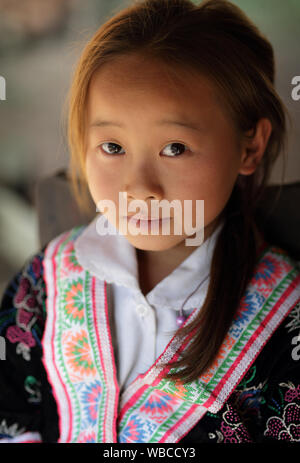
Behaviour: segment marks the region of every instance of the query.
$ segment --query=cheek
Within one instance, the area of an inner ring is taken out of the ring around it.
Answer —
[[[201,163],[193,169],[190,170],[189,181],[183,181],[179,190],[182,198],[193,199],[193,209],[195,212],[195,200],[199,199],[204,201],[204,209],[206,220],[209,220],[217,215],[222,211],[230,197],[233,187],[237,177],[237,172],[235,164],[230,162],[227,157],[228,162],[211,162]]]
[[[92,196],[95,202],[101,199],[113,199],[115,192],[116,184],[116,176],[108,172],[94,160],[91,156],[87,156],[86,161],[86,172],[89,189]]]

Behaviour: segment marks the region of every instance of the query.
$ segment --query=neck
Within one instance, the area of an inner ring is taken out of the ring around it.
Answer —
[[[139,279],[141,290],[145,294],[150,291],[161,281],[171,273],[190,255],[195,251],[196,247],[192,246],[185,246],[185,239],[182,242],[170,249],[159,251],[152,251],[136,249],[139,273]],[[216,220],[204,228],[204,241],[200,246],[210,237],[220,222]]]

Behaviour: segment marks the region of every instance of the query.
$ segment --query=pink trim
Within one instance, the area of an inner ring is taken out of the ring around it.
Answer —
[[[139,374],[125,390],[123,393],[123,396],[127,394],[128,390],[129,390],[135,386],[138,385],[139,382],[143,382],[147,376],[148,375],[155,369],[157,364],[159,363],[161,359],[170,348],[171,345],[174,341],[176,337],[176,333],[171,339],[166,346],[164,350],[148,370],[144,373]],[[171,360],[176,359],[183,348],[182,345],[181,345],[174,354]],[[188,317],[182,327],[186,325],[193,315],[197,309],[196,307],[191,314]],[[166,371],[167,366],[162,372],[158,373],[157,378],[160,379],[165,371]],[[153,385],[157,383],[157,379],[156,379],[150,384],[154,384]],[[196,328],[192,332],[190,336],[191,337],[192,337]],[[184,348],[185,346],[187,344],[184,344]],[[186,337],[185,340],[187,339]]]
[[[128,409],[133,403],[136,396],[142,394],[147,386],[149,385],[145,385],[141,386],[131,397],[126,403],[120,411],[118,420],[121,421],[124,415]],[[183,343],[178,350],[173,356],[171,360],[175,359],[175,361],[178,357],[180,353],[185,347],[188,342],[190,337],[192,337],[195,330],[193,330],[190,334],[188,339],[185,339],[186,342],[183,342]],[[167,346],[165,350],[158,358],[154,364],[150,368],[147,372],[143,374],[138,376],[134,382],[135,383],[137,382],[138,378],[143,377],[145,377],[155,366],[164,353],[167,349],[174,338],[176,336],[174,336]],[[170,370],[170,367],[165,367],[158,375],[155,379],[150,385],[155,386],[160,380],[164,373],[165,372]],[[190,316],[192,315],[191,313]]]
[[[43,443],[39,440],[29,440],[27,441],[28,440],[20,442],[21,443]]]
[[[161,443],[165,442],[168,437],[168,436],[172,435],[181,424],[183,422],[189,418],[189,417],[194,411],[198,406],[199,405],[192,405],[188,411],[179,419],[180,420],[167,431],[159,442]],[[188,433],[190,429],[188,429],[186,433]],[[180,439],[183,437],[181,436],[178,438]]]
[[[98,347],[98,351],[100,356],[101,363],[104,376],[105,383],[107,382],[107,378],[106,374],[105,363],[103,357],[100,338],[98,328],[98,321],[96,317],[97,315],[97,308],[95,300],[95,277],[92,277],[92,299],[93,311],[94,325],[96,333]],[[106,426],[107,406],[108,401],[106,399],[105,404],[104,424],[103,427],[103,439],[105,443],[106,441]]]
[[[195,332],[197,328],[196,328],[190,333],[189,333],[182,343],[178,349],[174,354],[170,360],[170,362],[172,361],[176,361],[180,355],[180,353],[184,350],[186,346],[189,342],[192,337],[193,337]],[[168,366],[166,366],[158,375],[152,384],[155,386],[161,379],[164,375],[167,372],[172,368]]]
[[[170,369],[173,361],[178,359],[195,334],[197,327],[177,344],[176,339],[176,333],[169,342],[162,353],[147,371],[136,378],[123,393],[124,401],[118,416],[119,396],[119,388],[109,320],[107,293],[107,281],[98,283],[97,277],[92,277],[90,287],[93,313],[92,318],[94,324],[98,361],[99,357],[107,395],[104,406],[104,416],[103,423],[98,423],[102,428],[103,442],[118,442],[118,425],[137,403],[148,388],[155,388]],[[213,391],[209,392],[209,397],[203,405],[191,402],[187,411],[182,411],[180,419],[163,433],[158,442],[162,443],[180,441],[204,415],[208,409],[215,412],[214,404],[223,406],[229,396],[247,372],[277,327],[292,309],[289,304],[295,306],[294,299],[298,295],[292,292],[300,280],[300,274],[289,285],[274,306],[267,310],[267,314],[260,323],[226,373],[222,375],[220,380]],[[68,239],[70,232],[66,232],[58,242],[47,248],[47,270],[45,265],[45,275],[48,274],[49,278],[46,282],[47,288],[53,283],[54,288],[48,301],[47,306],[52,302],[53,307],[49,309],[50,317],[47,333],[47,342],[49,353],[50,370],[57,388],[53,388],[53,393],[59,409],[59,424],[60,436],[58,442],[65,440],[69,443],[72,437],[74,417],[72,413],[71,401],[59,370],[59,363],[55,363],[56,358],[54,343],[58,313],[57,306],[59,274],[57,277],[57,255],[62,242]],[[168,365],[156,372],[156,368],[164,358],[168,358]],[[187,319],[184,326],[192,319],[197,311],[196,307]],[[267,243],[263,243],[260,253],[267,247]],[[111,391],[112,382],[116,392]],[[42,343],[44,350],[45,342],[44,336]],[[186,400],[180,397],[181,404]],[[49,372],[44,363],[49,378]],[[172,393],[165,392],[171,397]],[[60,381],[62,389],[58,386]]]
[[[69,423],[69,430],[67,440],[68,443],[71,439],[72,431],[72,424],[73,418],[72,413],[72,409],[67,390],[61,376],[60,377],[59,371],[56,365],[54,357],[53,358],[53,363],[66,395],[69,411],[70,420]],[[55,288],[54,301],[54,308],[53,327],[57,326],[56,325],[56,309],[55,311],[56,305],[57,290],[56,277],[56,266],[55,262],[56,252],[55,254],[52,258],[53,267],[53,271],[55,284],[54,283]],[[55,330],[53,330],[52,338],[51,342],[53,355],[54,355],[54,340]]]
[[[113,423],[114,421],[113,435],[113,439],[116,444],[117,442],[117,427],[118,409],[119,387],[119,383],[118,385],[116,370],[115,361],[112,343],[111,335],[109,325],[108,309],[107,298],[107,283],[108,282],[104,281],[105,303],[105,311],[107,326],[107,331],[109,339],[109,345],[112,362],[113,373],[115,389],[116,390],[115,399],[114,416]]]
[[[212,392],[210,398],[202,405],[208,408],[216,401],[217,396],[219,392],[223,387],[227,380],[231,375],[236,368],[237,364],[239,364],[248,351],[251,346],[261,332],[267,325],[270,318],[273,318],[274,314],[277,312],[278,306],[280,307],[287,298],[292,291],[292,290],[296,288],[298,282],[300,282],[300,274],[289,286],[268,314],[263,320],[260,324],[257,329],[253,334],[246,345],[241,352],[235,361]],[[257,353],[253,357],[250,362],[247,366],[241,377],[237,378],[237,381],[240,382],[256,359],[259,354],[274,331],[277,327],[283,320],[288,314],[294,306],[292,306],[284,315],[278,322],[276,326],[273,331],[269,333],[269,334],[261,345]],[[230,390],[229,394],[231,393],[236,384],[233,384],[233,388]]]
[[[126,403],[120,411],[118,419],[119,423],[123,418],[123,417],[129,408],[134,404],[136,400],[135,401],[136,396],[137,398],[141,395],[142,395],[145,390],[146,389],[147,389],[149,385],[147,384],[145,384],[139,388],[131,397]]]
[[[53,298],[53,324],[51,342],[52,355],[53,355],[52,359],[53,365],[60,380],[66,395],[68,404],[70,420],[69,423],[69,430],[68,439],[69,441],[72,429],[72,414],[71,407],[68,395],[64,384],[55,363],[54,354],[54,345],[55,323],[56,316],[55,305],[57,295],[56,274],[56,269],[55,258],[59,247],[66,238],[68,234],[66,232],[58,242],[52,254],[51,260],[53,268],[53,272],[54,286],[55,290]],[[47,374],[49,381],[52,386],[52,391],[56,401],[58,409],[59,421],[59,431],[61,437],[62,431],[62,425],[61,421],[62,413],[61,403],[56,393],[55,384],[51,382],[51,377],[43,356],[43,361]],[[47,272],[44,270],[45,279],[47,288],[49,288],[48,281],[46,277]],[[42,345],[44,351],[44,336],[43,334]],[[46,302],[48,310],[48,305],[48,298]],[[60,442],[60,438],[59,436],[58,442]]]
[[[143,393],[145,389],[149,386],[146,384],[137,389],[135,393],[131,397],[124,405],[120,411],[118,421],[122,420],[124,415],[128,409],[133,403],[135,401],[135,397]],[[146,373],[141,374],[133,381],[132,385],[137,383],[139,379],[143,378],[144,379],[149,372],[153,370],[161,358],[167,350],[172,342],[174,341],[176,335],[175,334],[171,340],[170,340],[162,354],[159,356],[155,362],[149,369]],[[196,327],[188,336],[184,341],[179,348],[174,354],[170,360],[177,359],[180,353],[185,347],[188,342],[193,335],[196,329]],[[165,367],[158,375],[155,379],[151,384],[153,386],[160,382],[161,379],[165,372],[170,370],[170,367]],[[190,315],[185,322],[184,326],[188,321],[193,314],[197,309],[194,310]]]

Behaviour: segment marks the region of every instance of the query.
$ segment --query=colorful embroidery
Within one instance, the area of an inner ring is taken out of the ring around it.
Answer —
[[[284,307],[280,308],[282,293],[286,298],[285,302],[290,309],[298,296],[296,291],[292,291],[300,283],[299,270],[289,262],[289,258],[280,252],[277,254],[277,248],[270,248],[262,259],[262,265],[257,264],[257,271],[248,286],[242,301],[242,309],[238,311],[238,316],[232,325],[223,344],[219,355],[212,366],[203,377],[187,386],[188,392],[182,396],[183,399],[206,406],[211,412],[216,412],[220,409],[232,390],[226,385],[231,383],[230,375],[236,386],[243,373],[251,363],[251,359],[255,358],[258,352],[257,347],[262,343],[264,338],[270,336],[270,330],[273,331],[280,322],[280,317],[284,317],[288,312]],[[246,316],[242,316],[246,302],[253,305]],[[161,380],[162,387],[167,392],[171,392],[168,381]],[[277,284],[273,284],[276,278],[270,275],[270,267],[274,270],[277,277]],[[268,326],[262,321],[267,320]],[[165,354],[165,359],[170,360]],[[257,288],[257,281],[260,281]]]
[[[89,424],[95,425],[97,421],[98,415],[98,411],[101,397],[102,393],[102,386],[99,381],[95,381],[86,387],[81,396],[84,407],[86,419],[88,420]]]
[[[221,430],[219,434],[218,442],[231,443],[253,442],[248,432],[237,413],[229,404],[226,404],[226,411],[222,415],[223,421],[221,425]]]
[[[289,382],[288,384],[284,383],[280,383],[280,386],[285,387],[289,388],[288,389],[285,394],[284,399],[286,402],[290,402],[294,401],[298,399],[300,402],[300,384],[296,387],[293,383]]]
[[[83,432],[79,434],[78,441],[78,443],[95,443],[96,441],[96,436],[95,432],[89,432],[83,431]]]
[[[253,293],[246,288],[245,294],[242,299],[238,310],[234,320],[234,327],[232,330],[232,332],[236,337],[240,335],[243,330],[246,323],[248,323],[249,319],[256,313],[256,309],[258,305],[262,305],[264,303],[264,299],[263,295],[258,292]]]
[[[95,366],[93,362],[91,350],[88,340],[87,332],[84,330],[82,330],[75,334],[70,331],[64,334],[64,340],[68,337],[68,341],[66,342],[65,349],[64,354],[65,352],[66,361],[70,366],[70,368],[75,374],[78,373],[83,376],[85,375],[95,375]]]
[[[58,289],[57,295],[51,292],[57,283],[50,283],[48,294],[49,307],[46,326],[42,340],[44,355],[43,361],[49,377],[55,378],[54,382],[61,385],[60,389],[54,388],[60,413],[60,427],[61,431],[60,442],[112,442],[115,437],[115,430],[111,421],[111,412],[107,412],[107,404],[113,403],[115,395],[113,370],[111,374],[112,363],[106,366],[100,353],[106,352],[106,359],[109,354],[110,345],[106,339],[108,328],[108,322],[106,314],[102,314],[96,309],[94,300],[99,297],[104,306],[104,293],[94,296],[95,288],[95,279],[76,265],[70,266],[68,273],[64,267],[65,259],[65,248],[69,256],[73,241],[80,233],[83,227],[76,227],[71,234],[67,232],[53,242],[57,252],[52,260],[44,260],[46,278],[57,277]],[[48,271],[48,265],[51,269],[54,263],[55,275]],[[55,353],[51,347],[53,341],[55,346]],[[101,339],[99,335],[99,326],[101,326]]]
[[[145,414],[150,416],[154,421],[158,423],[162,423],[168,415],[169,413],[173,411],[174,406],[178,405],[178,400],[175,398],[167,394],[162,391],[155,390],[148,398],[140,409],[141,412],[145,412]]]
[[[77,260],[75,251],[74,247],[74,243],[75,242],[71,241],[66,245],[63,257],[62,267],[61,271],[66,273],[65,274],[67,277],[67,272],[71,271],[72,272],[79,272],[83,271]]]
[[[250,385],[253,381],[255,377],[256,373],[256,366],[254,366],[247,372],[252,374],[249,378],[245,378],[238,386],[233,393],[232,398],[232,402],[234,406],[239,412],[242,418],[244,423],[246,424],[248,420],[252,420],[254,418],[256,422],[260,422],[261,418],[261,406],[266,402],[265,398],[265,394],[268,387],[267,381],[260,382],[256,385]]]
[[[18,285],[12,301],[13,309],[0,315],[0,325],[2,328],[8,326],[6,332],[6,336],[9,341],[16,344],[16,353],[22,355],[25,360],[29,361],[31,358],[30,350],[36,345],[36,335],[39,331],[38,323],[42,321],[43,315],[42,310],[44,301],[43,296],[45,289],[43,278],[43,270],[41,262],[44,254],[40,253],[33,257],[31,261],[24,265],[24,269],[17,275]]]
[[[279,278],[281,279],[284,274],[290,270],[289,266],[284,266],[285,262],[278,260],[271,255],[265,255],[260,262],[259,270],[255,273],[254,279],[257,284],[257,286],[263,294],[265,290],[267,291],[266,296],[268,295],[269,291],[269,287],[274,285]]]
[[[150,423],[147,423],[147,421],[142,419],[137,413],[136,415],[132,415],[130,419],[127,423],[124,429],[122,434],[119,438],[118,443],[130,443],[143,442],[147,442],[147,437],[151,435],[151,434],[156,427]],[[148,434],[146,430],[148,426]]]
[[[58,403],[60,419],[60,442],[77,442],[89,439],[98,442],[177,442],[209,411],[215,413],[222,408],[227,399],[245,374],[266,342],[299,298],[296,287],[300,282],[299,271],[289,257],[276,248],[266,248],[245,293],[235,320],[228,333],[216,360],[205,376],[189,384],[174,383],[163,378],[169,367],[161,367],[162,363],[170,362],[185,349],[191,338],[180,341],[174,336],[159,359],[144,375],[140,375],[119,397],[119,392],[108,318],[106,282],[100,281],[76,264],[67,267],[63,265],[73,252],[73,244],[84,228],[76,227],[69,232],[62,234],[48,245],[45,255],[44,266],[47,284],[48,304],[46,327],[43,338],[44,363]],[[219,437],[227,442],[250,442],[251,438],[237,413],[227,405]],[[248,390],[240,399],[241,404],[255,397],[255,392]],[[199,309],[195,309],[186,322],[191,322]]]
[[[269,436],[278,440],[283,440],[287,441],[300,442],[300,408],[297,404],[292,402],[287,404],[284,408],[282,418],[274,416],[268,419],[267,424],[267,428],[263,435]]]
[[[15,325],[16,326],[12,326],[8,327],[6,334],[8,340],[13,343],[19,342],[19,341],[28,346],[31,347],[35,346],[36,342],[31,333],[32,332],[24,332],[22,329]]]
[[[72,281],[67,287],[64,292],[63,300],[64,304],[64,309],[66,313],[67,318],[80,324],[83,324],[84,318],[84,303],[83,286],[83,282],[80,278],[78,281]]]
[[[267,421],[264,435],[279,440],[293,441],[300,442],[300,406],[295,402],[300,400],[300,383],[297,387],[291,382],[286,383],[282,382],[277,388],[277,400],[273,399],[273,406],[268,405],[270,409],[279,416],[271,416]]]

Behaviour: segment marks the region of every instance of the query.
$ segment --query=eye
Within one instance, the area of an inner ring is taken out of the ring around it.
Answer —
[[[186,151],[185,147],[187,146],[182,143],[175,142],[168,144],[164,149],[165,151],[167,147],[171,147],[173,148],[169,149],[169,154],[167,154],[167,156],[174,157],[176,157]],[[106,142],[99,145],[99,147],[104,153],[109,155],[112,154],[120,154],[122,153],[118,152],[118,148],[121,148],[121,146],[113,142]],[[105,145],[107,145],[107,148],[104,148]],[[124,154],[124,149],[123,152]]]
[[[186,147],[187,146],[181,143],[175,142],[173,143],[169,143],[171,144],[166,145],[166,147],[171,147],[173,148],[169,149],[170,157],[176,157],[181,154],[182,154],[182,152],[186,151],[184,147]]]
[[[106,154],[111,154],[115,153],[116,154],[121,154],[117,152],[118,148],[116,148],[121,146],[117,144],[112,142],[106,142],[99,145],[99,148]],[[108,152],[105,150],[107,149],[101,148],[105,145],[108,145]]]

